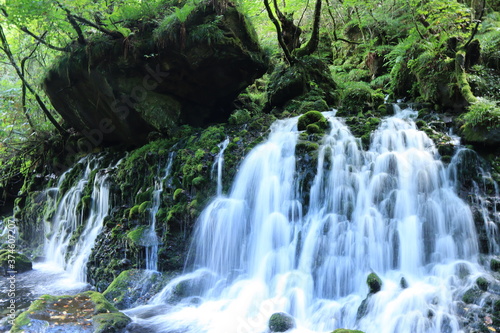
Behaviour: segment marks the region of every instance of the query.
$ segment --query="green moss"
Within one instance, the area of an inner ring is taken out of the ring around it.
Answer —
[[[73,232],[70,239],[69,244],[71,246],[72,246],[76,245],[85,227],[84,225],[79,225]]]
[[[228,123],[232,125],[242,125],[249,122],[251,119],[251,115],[249,111],[245,109],[239,109],[234,111],[231,115],[228,120]]]
[[[384,98],[381,94],[375,91],[365,82],[349,82],[342,91],[341,96],[341,104],[338,115],[344,116],[357,114],[360,112],[365,112],[371,110],[376,110],[379,106],[383,104]]]
[[[143,203],[143,202],[151,200],[153,191],[153,187],[149,188],[145,191],[144,191],[137,193],[135,200],[136,203]]]
[[[94,331],[94,333],[116,333],[123,332],[123,330],[132,320],[122,312],[116,312],[112,313],[99,314],[93,317],[92,320]]]
[[[299,140],[296,146],[296,151],[301,152],[309,152],[316,151],[319,149],[319,145],[315,142]]]
[[[92,201],[92,197],[89,195],[84,195],[81,200],[83,208],[85,209],[89,209],[91,205]]]
[[[275,313],[270,317],[268,325],[271,332],[285,332],[291,329],[296,327],[296,324],[294,318],[287,314],[283,313],[279,312],[281,313]]]
[[[181,200],[184,196],[185,190],[181,188],[177,188],[174,192],[173,196],[173,200],[176,201],[177,201]]]
[[[458,87],[464,99],[469,103],[476,103],[476,98],[472,92],[471,88],[468,82],[464,64],[466,55],[465,56],[465,51],[458,51],[455,57],[455,73]]]
[[[5,249],[0,251],[0,266],[4,268],[7,271],[16,271],[20,273],[28,271],[32,269],[32,264],[30,260],[23,254]],[[14,269],[10,268],[12,263],[14,265]]]
[[[23,313],[16,319],[12,328],[11,332],[22,332],[30,330],[31,320],[35,320],[44,322],[48,325],[54,325],[56,322],[62,330],[66,327],[76,326],[83,326],[91,320],[94,322],[95,332],[119,332],[118,327],[123,328],[130,322],[130,319],[120,312],[99,293],[92,291],[88,291],[74,296],[56,296],[44,295],[32,303],[27,311]],[[117,316],[109,316],[112,314],[117,314]]]
[[[320,134],[322,132],[320,128],[317,124],[308,124],[306,128],[306,132],[309,134]]]
[[[472,304],[479,300],[480,296],[481,298],[482,291],[476,287],[474,287],[466,291],[462,297],[462,301],[467,304]]]
[[[306,130],[309,125],[316,125],[318,131],[320,130],[324,131],[329,127],[328,122],[321,112],[317,111],[309,111],[299,117],[297,125],[299,131]],[[315,132],[313,133],[317,133],[319,132]]]
[[[139,214],[139,209],[140,205],[136,205],[131,208],[130,207],[129,214],[129,218],[131,219],[136,218]]]
[[[197,186],[198,186],[204,183],[205,182],[205,178],[203,176],[199,176],[195,178],[192,181],[192,185]]]
[[[500,108],[495,101],[493,101],[483,98],[477,98],[475,102],[468,107],[468,112],[460,116],[458,120],[461,124],[460,129],[460,133],[467,141],[489,143],[496,143],[500,142],[500,134],[498,134],[500,127]]]
[[[131,241],[133,244],[142,246],[143,244],[143,239],[144,235],[148,228],[147,226],[140,226],[127,233],[127,239]]]
[[[128,290],[129,286],[130,279],[140,271],[136,270],[127,270],[120,273],[113,281],[103,293],[103,296],[108,300],[116,304],[122,302],[124,297]]]
[[[357,330],[341,329],[337,329],[332,332],[333,333],[364,333],[364,332]]]
[[[145,201],[139,205],[138,212],[140,214],[144,214],[151,206],[151,201]]]
[[[492,271],[499,272],[500,272],[500,260],[495,259],[491,259],[490,263],[490,267]]]
[[[478,277],[476,281],[476,285],[478,286],[480,290],[484,291],[488,291],[487,290],[489,286],[489,282],[483,277]]]
[[[367,280],[366,282],[369,288],[369,292],[372,294],[376,293],[381,290],[382,285],[382,281],[381,280],[376,273],[370,273],[367,278]]]

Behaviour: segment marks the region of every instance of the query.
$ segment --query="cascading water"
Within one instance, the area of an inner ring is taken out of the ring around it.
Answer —
[[[58,203],[57,209],[51,223],[47,225],[48,232],[51,236],[45,247],[45,256],[48,262],[52,262],[66,270],[73,281],[86,282],[86,265],[95,241],[102,228],[104,219],[108,214],[110,205],[109,200],[109,170],[117,166],[117,164],[111,165],[107,168],[101,168],[102,159],[94,156],[84,158],[78,162],[85,165],[83,173],[75,185],[69,188]],[[86,218],[81,205],[83,192],[90,179],[93,170],[99,170],[95,175],[92,192],[90,196],[90,214]],[[62,176],[58,183],[58,189],[62,185],[69,171]]]
[[[297,327],[293,332],[330,332],[337,328],[356,328],[368,333],[425,332],[460,332],[460,324],[455,313],[455,302],[481,272],[476,260],[478,248],[471,210],[457,195],[447,170],[440,160],[432,140],[417,129],[412,119],[417,113],[411,110],[404,110],[383,121],[373,136],[369,151],[362,151],[360,142],[333,113],[323,113],[329,119],[331,130],[321,141],[317,157],[317,167],[310,189],[301,189],[297,178],[295,149],[298,137],[296,118],[276,122],[267,141],[253,149],[240,168],[228,197],[219,194],[202,213],[197,223],[192,250],[195,271],[175,279],[150,302],[157,305],[170,301],[182,290],[182,296],[191,295],[167,313],[138,321],[156,332],[260,332],[266,331],[269,317],[276,312],[287,312],[295,318]],[[370,295],[365,278],[373,271],[382,279],[382,290]],[[138,311],[131,311],[129,315],[137,315]],[[202,297],[195,302],[191,297]]]
[[[156,228],[156,215],[158,212],[161,202],[160,198],[164,188],[164,182],[169,175],[171,170],[174,154],[170,153],[167,160],[166,167],[162,171],[161,176],[155,178],[155,188],[154,188],[150,212],[149,216],[150,220],[150,224],[143,240],[146,246],[146,269],[156,271],[158,262],[158,238],[155,230]]]
[[[222,172],[224,161],[224,152],[227,147],[229,143],[229,138],[227,138],[222,142],[218,145],[218,146],[220,150],[215,159],[214,163],[212,167],[212,174],[215,174],[215,170],[217,167],[217,194],[218,196],[222,195]]]

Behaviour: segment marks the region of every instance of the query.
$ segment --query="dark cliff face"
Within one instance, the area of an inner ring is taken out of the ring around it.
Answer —
[[[255,33],[244,17],[233,7],[227,7],[222,13],[207,3],[202,3],[193,9],[185,20],[181,21],[173,14],[166,16],[163,22],[152,26],[143,24],[126,38],[115,38],[101,35],[92,37],[85,46],[79,46],[71,53],[60,59],[44,80],[43,86],[53,105],[68,125],[85,136],[93,146],[122,144],[137,146],[145,143],[150,132],[168,133],[171,129],[183,124],[198,126],[226,120],[232,110],[232,102],[239,93],[267,71],[267,58],[260,48]]]

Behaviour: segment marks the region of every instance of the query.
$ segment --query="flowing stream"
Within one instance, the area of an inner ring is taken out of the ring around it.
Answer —
[[[413,120],[418,113],[409,109],[398,111],[394,116],[383,120],[372,136],[369,150],[361,150],[361,143],[332,111],[325,113],[332,129],[321,140],[310,180],[299,179],[298,164],[304,162],[295,153],[299,135],[296,118],[278,121],[273,125],[268,140],[251,151],[240,167],[230,193],[226,196],[219,192],[198,219],[191,250],[193,268],[172,282],[145,307],[126,311],[137,323],[154,332],[256,332],[265,332],[271,315],[276,312],[286,312],[295,318],[296,327],[292,332],[330,332],[337,328],[360,329],[367,333],[430,332],[461,332],[456,312],[456,302],[482,272],[477,262],[478,252],[477,237],[470,208],[457,196],[451,171],[440,160],[434,144],[425,133],[418,130]],[[370,295],[366,281],[368,274],[375,272],[383,282],[379,292]],[[151,306],[169,308],[157,315],[146,315]],[[174,302],[181,294],[183,299],[171,308],[165,304]]]

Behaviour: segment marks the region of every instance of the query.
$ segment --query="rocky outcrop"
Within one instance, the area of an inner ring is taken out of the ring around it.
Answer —
[[[101,35],[94,36],[83,46],[79,46],[69,54],[61,58],[45,78],[43,86],[53,105],[69,126],[86,136],[92,147],[124,143],[137,146],[145,143],[150,132],[168,133],[183,124],[199,126],[228,119],[231,110],[231,103],[242,90],[267,70],[267,58],[260,48],[254,30],[235,7],[217,8],[209,1],[203,1],[190,11],[186,18],[180,18],[174,13],[167,16],[159,23],[137,23],[137,27],[130,27],[136,32],[125,38],[119,38]]]

